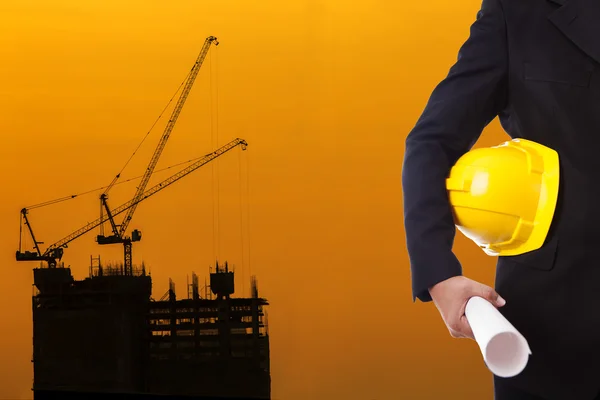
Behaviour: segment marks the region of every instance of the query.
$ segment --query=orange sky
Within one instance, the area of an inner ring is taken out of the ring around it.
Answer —
[[[238,293],[248,294],[250,270],[258,275],[260,292],[273,304],[269,307],[273,399],[436,399],[492,399],[491,379],[475,342],[451,339],[433,304],[412,303],[402,220],[400,176],[405,136],[413,126],[435,85],[448,71],[481,3],[477,0],[456,2],[320,1],[110,1],[3,2],[0,27],[1,60],[0,127],[4,143],[0,148],[0,167],[3,172],[0,243],[4,279],[0,280],[0,304],[5,328],[0,346],[0,399],[31,398],[31,304],[32,264],[14,262],[19,236],[17,221],[22,207],[105,186],[122,167],[187,74],[207,36],[216,35],[222,44],[210,51],[157,168],[161,168],[205,154],[239,136],[250,143],[247,151],[234,150],[139,205],[129,229],[141,229],[144,239],[133,246],[134,263],[145,262],[152,270],[155,298],[166,292],[169,276],[175,280],[179,296],[185,296],[186,277],[194,270],[203,282],[216,256],[236,265]],[[99,216],[99,191],[76,199],[31,211],[32,224],[43,248]],[[77,279],[87,275],[90,255],[100,255],[104,261],[121,260],[122,247],[96,246],[93,231],[73,242],[65,252],[64,262],[71,265]],[[494,261],[461,236],[456,248],[469,277],[492,284]],[[123,174],[125,179],[141,175],[158,140],[171,107]],[[218,253],[213,252],[213,165],[218,171],[219,196]],[[136,184],[122,184],[111,192],[110,203],[114,207],[132,198]],[[495,120],[478,145],[495,144],[506,139]],[[158,173],[151,184],[175,171]]]

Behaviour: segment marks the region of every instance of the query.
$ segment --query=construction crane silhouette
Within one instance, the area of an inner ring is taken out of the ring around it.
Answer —
[[[132,206],[128,208],[128,212],[123,219],[122,223],[118,226],[114,220],[114,215],[108,205],[108,192],[116,182],[119,176],[118,174],[100,198],[101,204],[101,219],[103,216],[103,210],[105,210],[112,229],[112,235],[105,237],[101,224],[101,232],[96,239],[98,244],[102,245],[122,243],[124,247],[124,268],[125,274],[130,274],[132,270],[132,243],[141,240],[141,232],[138,230],[133,230],[131,236],[125,236],[126,231],[136,210],[139,200],[143,194],[165,146],[176,123],[180,113],[186,101],[190,91],[212,43],[219,44],[217,38],[213,36],[208,36],[189,74],[183,90],[177,102],[161,138],[147,167],[135,194],[132,200]]]
[[[64,248],[67,248],[69,243],[106,222],[110,219],[109,216],[114,217],[137,206],[140,202],[168,187],[177,181],[236,147],[240,145],[242,150],[246,150],[248,145],[245,140],[238,138],[223,146],[213,152],[206,155],[194,163],[174,174],[127,202],[116,208],[111,210],[107,215],[103,215],[98,219],[89,223],[48,247],[43,253],[38,245],[43,243],[36,240],[35,236],[28,217],[28,209],[24,208],[21,211],[23,223],[28,229],[36,251],[23,251],[20,244],[16,256],[16,261],[46,261],[49,268],[55,268],[57,264],[62,258],[64,252]]]
[[[185,103],[200,69],[212,44],[220,44],[215,36],[208,36],[197,58],[186,79],[184,87],[150,161],[138,186],[135,194],[131,200],[113,210],[108,206],[108,193],[120,177],[120,173],[116,176],[100,197],[100,218],[88,224],[50,246],[43,253],[38,245],[44,243],[37,241],[27,215],[29,210],[25,207],[21,211],[22,216],[21,237],[23,225],[26,226],[33,241],[35,252],[23,251],[21,241],[19,245],[19,249],[16,253],[16,261],[46,261],[51,269],[57,266],[57,261],[61,260],[68,243],[99,226],[100,233],[96,238],[97,243],[101,245],[122,243],[124,247],[124,268],[125,274],[132,274],[132,243],[141,240],[141,232],[137,229],[132,231],[131,236],[126,236],[125,234],[139,203],[147,198],[228,151],[240,144],[245,151],[247,144],[243,139],[237,139],[200,159],[200,160],[146,191],[146,188]],[[112,229],[112,235],[105,237],[103,228],[105,222],[109,222]],[[128,211],[120,225],[115,222],[114,217],[125,211]]]

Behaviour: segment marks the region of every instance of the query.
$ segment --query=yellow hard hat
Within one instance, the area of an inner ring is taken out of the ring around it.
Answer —
[[[504,256],[517,255],[541,248],[546,238],[554,215],[558,196],[560,168],[558,153],[552,149],[538,143],[523,139],[514,139],[493,147],[473,149],[462,156],[451,169],[449,176],[446,180],[446,186],[457,229],[474,242],[487,254],[493,256]]]

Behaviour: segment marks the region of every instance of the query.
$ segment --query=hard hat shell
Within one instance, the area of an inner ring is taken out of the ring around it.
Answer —
[[[464,154],[453,166],[445,182],[457,229],[474,242],[489,256],[509,256],[521,254],[538,249],[543,245],[552,222],[558,197],[560,170],[558,153],[554,150],[538,143],[523,139],[514,139],[492,147],[474,149]]]

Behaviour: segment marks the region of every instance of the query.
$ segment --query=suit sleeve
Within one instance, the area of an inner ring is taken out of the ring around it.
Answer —
[[[456,63],[451,67],[447,76],[436,86],[415,126],[406,138],[402,177],[405,234],[411,269],[413,300],[432,301],[428,289],[437,283],[462,273],[462,267],[452,250],[456,231],[445,185],[445,180],[453,164],[475,144],[484,129],[504,108],[507,96],[507,45],[504,13],[500,0],[483,0],[475,21],[471,26],[469,37],[459,50]]]

